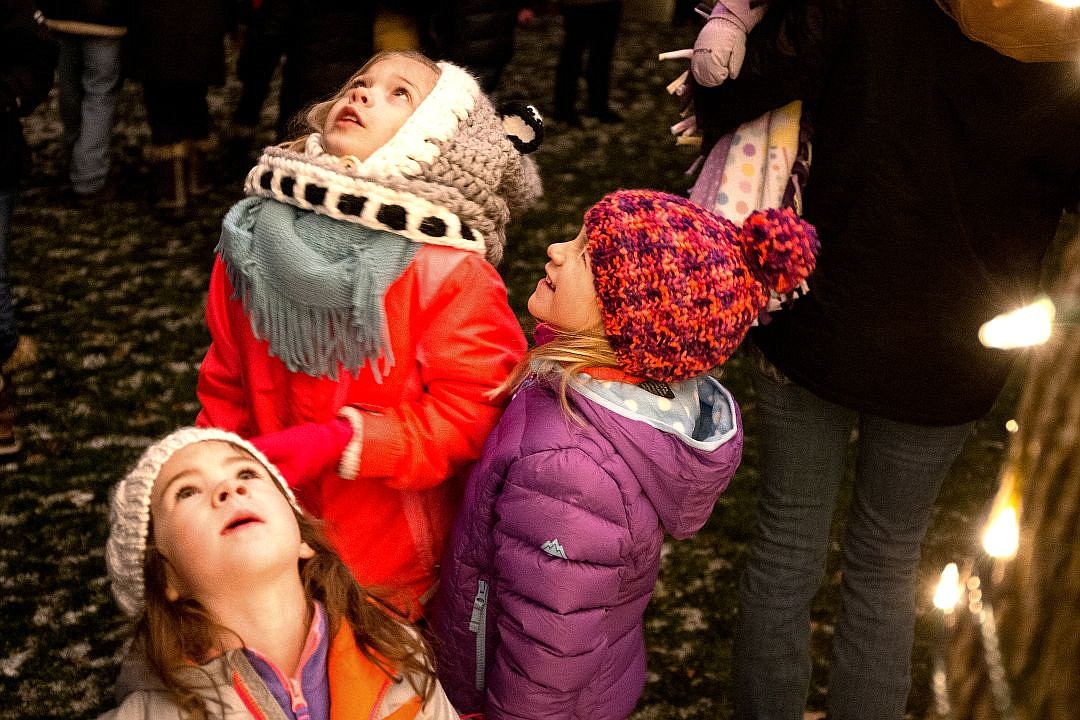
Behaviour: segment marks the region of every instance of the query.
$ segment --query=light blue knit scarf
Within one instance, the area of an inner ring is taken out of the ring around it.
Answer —
[[[393,367],[394,360],[389,338],[383,298],[389,285],[399,277],[414,257],[420,245],[396,234],[338,220],[263,197],[249,197],[235,204],[225,217],[218,249],[237,297],[241,300],[256,338],[268,340],[270,353],[282,360],[289,370],[337,380],[339,366],[355,375],[368,363],[377,382]]]

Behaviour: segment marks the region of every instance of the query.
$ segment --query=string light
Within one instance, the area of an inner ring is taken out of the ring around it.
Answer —
[[[1010,559],[1016,554],[1019,540],[1019,528],[1016,508],[1012,505],[1005,505],[996,512],[992,514],[986,527],[982,539],[983,546],[988,555],[997,559]]]
[[[941,574],[940,579],[933,597],[933,605],[947,614],[954,610],[962,595],[963,587],[959,580],[959,571],[956,563],[951,562],[946,565]]]
[[[1049,339],[1056,312],[1055,304],[1047,297],[1043,296],[1031,304],[998,316],[983,324],[980,328],[978,336],[981,343],[987,347],[1002,349],[1011,349],[1042,344]]]
[[[994,500],[982,536],[982,546],[989,556],[996,559],[1010,559],[1016,555],[1019,539],[1019,496],[1021,488],[1020,479],[1014,469],[1003,473],[1000,486]]]

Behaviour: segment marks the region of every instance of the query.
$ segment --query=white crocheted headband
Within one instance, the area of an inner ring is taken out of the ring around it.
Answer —
[[[105,556],[113,594],[119,607],[129,616],[138,616],[145,606],[144,577],[144,566],[150,520],[150,506],[152,489],[162,467],[176,452],[189,445],[205,441],[214,440],[227,442],[249,453],[266,468],[295,510],[302,512],[289,486],[276,467],[251,443],[230,432],[215,428],[184,427],[177,430],[147,448],[132,470],[117,485],[112,494],[110,508],[110,533],[107,541]]]

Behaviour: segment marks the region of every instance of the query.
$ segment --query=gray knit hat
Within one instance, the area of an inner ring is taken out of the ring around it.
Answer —
[[[339,219],[397,232],[420,242],[465,246],[475,235],[489,261],[497,265],[504,251],[506,225],[512,217],[531,206],[543,192],[535,161],[527,156],[543,142],[543,122],[535,107],[521,103],[508,105],[497,112],[472,75],[452,63],[439,62],[440,74],[435,86],[392,137],[362,162],[350,157],[346,163],[324,153],[319,132],[310,135],[302,158],[317,167],[305,167],[296,161],[298,154],[281,148],[267,148],[245,181],[246,192],[266,196]],[[381,190],[373,194],[371,188],[332,177],[334,173],[377,184]],[[399,193],[398,197],[387,196],[386,191]],[[431,208],[443,208],[449,216]]]
[[[289,486],[276,467],[251,443],[230,432],[215,428],[184,427],[177,430],[147,448],[132,470],[113,489],[110,507],[110,533],[107,541],[105,555],[113,593],[118,605],[128,616],[137,616],[144,609],[144,563],[150,517],[151,491],[163,465],[178,451],[189,445],[210,440],[227,442],[249,453],[267,469],[290,503],[298,512],[302,512]]]

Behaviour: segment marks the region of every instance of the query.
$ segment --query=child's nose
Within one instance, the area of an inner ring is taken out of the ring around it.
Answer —
[[[370,98],[370,92],[368,88],[362,87],[353,88],[350,98],[350,102],[354,103],[367,104]]]
[[[230,479],[221,484],[218,489],[215,498],[218,504],[223,503],[229,499],[230,495],[244,496],[248,494],[246,485],[243,481],[236,479]]]

